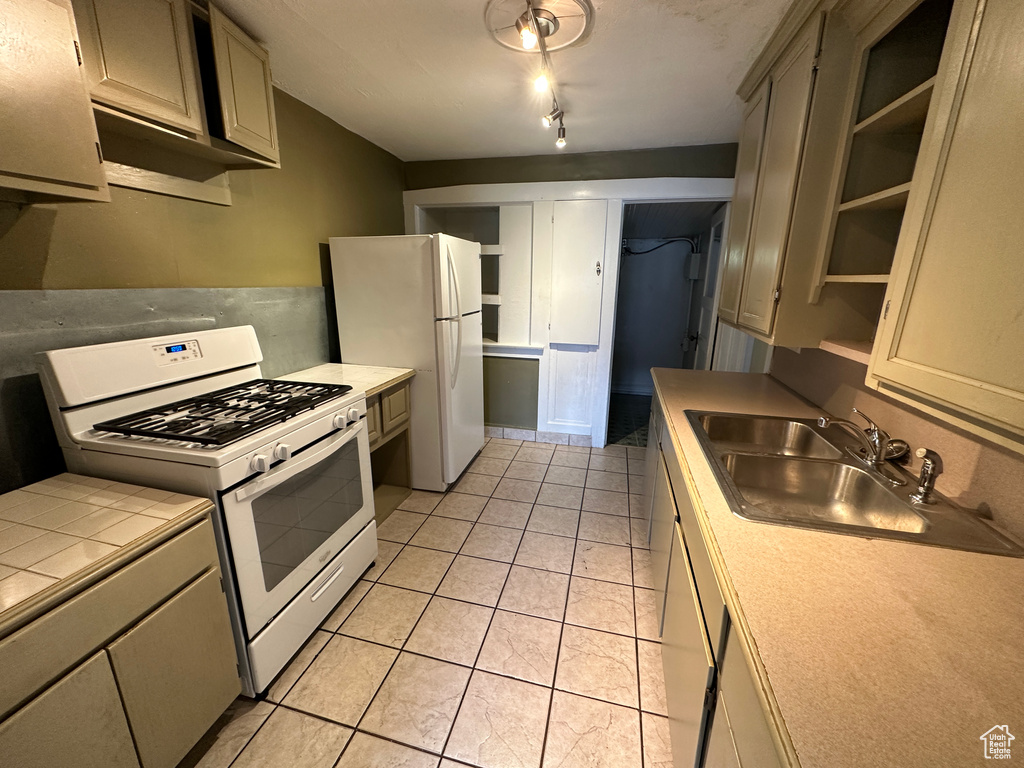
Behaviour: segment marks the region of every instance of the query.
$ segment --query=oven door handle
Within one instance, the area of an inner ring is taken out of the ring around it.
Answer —
[[[315,451],[301,453],[297,458],[286,461],[235,490],[235,500],[240,503],[264,492],[308,468],[334,452],[342,445],[357,437],[360,429],[365,429],[365,422],[361,420],[351,428],[336,433],[327,438]]]

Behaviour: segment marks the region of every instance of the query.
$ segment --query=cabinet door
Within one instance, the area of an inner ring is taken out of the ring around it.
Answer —
[[[725,694],[719,692],[717,699],[714,717],[707,740],[707,746],[705,751],[703,768],[740,768],[741,763],[738,755],[726,706]]]
[[[381,394],[381,410],[382,430],[386,434],[397,428],[409,420],[410,415],[409,384],[394,388]]]
[[[138,768],[138,762],[115,682],[106,655],[101,651],[21,708],[0,724],[0,764],[18,768]]]
[[[379,394],[367,398],[367,411],[366,420],[368,436],[371,447],[381,436],[382,432],[381,407]]]
[[[735,182],[727,246],[722,271],[722,280],[718,315],[727,321],[736,322],[738,314],[745,264],[759,171],[771,82],[767,79],[746,104],[740,136]]]
[[[274,161],[280,160],[274,102],[268,53],[227,17],[210,5],[210,21],[216,67],[216,73],[225,138]]]
[[[108,651],[143,768],[173,768],[224,711],[241,690],[234,643],[218,569],[213,568],[109,646]]]
[[[1024,35],[1024,6],[1017,0],[988,0],[979,24],[972,29],[974,13],[962,12],[947,36],[947,59],[939,73],[940,82],[955,84],[941,90],[933,109],[940,115],[919,161],[921,171],[915,181],[925,193],[913,190],[898,248],[892,283],[868,379],[906,398],[961,417],[961,425],[1020,451],[1024,449],[1024,368],[1020,357],[1024,344],[1024,284],[1020,248],[1024,240],[1024,218],[1020,214],[1020,181],[1024,176],[1024,155],[1021,151],[1020,127],[1024,122],[1024,103],[1020,98],[1021,40]],[[973,12],[975,2],[963,3]]]
[[[95,101],[193,133],[201,133],[203,129],[189,27],[188,0],[72,0],[81,32],[84,62],[92,96]]]
[[[549,344],[599,345],[605,240],[607,217],[607,202],[598,200],[558,201],[553,203],[551,308]]]
[[[669,579],[669,562],[672,546],[672,540],[676,517],[676,508],[664,458],[659,449],[657,454],[651,511],[651,524],[650,545],[652,565],[652,572],[656,596],[657,615],[659,628],[663,627],[665,610],[667,583]]]
[[[796,188],[814,79],[814,69],[820,40],[821,18],[817,17],[795,41],[771,74],[771,92],[749,244],[747,249],[744,278],[737,322],[763,334],[770,334],[775,305],[775,293],[778,288]]]
[[[713,687],[715,680],[714,661],[705,631],[698,595],[691,571],[681,529],[674,525],[671,532],[671,547],[662,647],[667,706],[674,762],[676,766],[700,765],[699,756],[709,715],[705,705],[707,691]]]
[[[0,0],[0,124],[3,136],[0,140],[0,187],[61,197],[106,200],[108,196],[91,107],[76,53],[76,29],[67,3],[47,0]],[[31,199],[0,194],[0,199]]]

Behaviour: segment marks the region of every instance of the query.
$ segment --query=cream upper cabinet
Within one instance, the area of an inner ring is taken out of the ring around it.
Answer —
[[[744,268],[744,274],[737,323],[764,334],[770,332],[789,228],[815,74],[815,65],[821,38],[822,17],[818,15],[812,20],[773,69],[771,75],[771,89],[751,227]]]
[[[935,117],[922,152],[897,251],[883,317],[868,373],[868,383],[897,398],[915,403],[1018,451],[1024,451],[1024,268],[1020,253],[1024,240],[1024,221],[1020,209],[1024,159],[1020,143],[1024,114],[1021,87],[1021,41],[1024,37],[1024,6],[1017,0],[967,0],[955,4],[935,101]]]
[[[274,161],[279,160],[279,152],[269,58],[268,53],[216,8],[210,6],[210,23],[221,114],[223,120],[224,138]]]
[[[549,344],[597,345],[599,341],[604,258],[608,203],[604,200],[576,200],[553,202],[551,265],[551,299]]]
[[[72,0],[81,33],[85,65],[91,93],[95,101],[193,133],[201,133],[203,128],[195,64],[190,39],[190,12],[187,0]]]
[[[22,203],[67,200],[109,200],[95,126],[77,51],[76,26],[68,2],[45,0],[0,0],[0,144],[0,200]]]
[[[766,79],[751,99],[746,103],[740,137],[728,240],[722,276],[719,310],[719,316],[731,322],[737,321],[749,235],[755,200],[771,83]]]

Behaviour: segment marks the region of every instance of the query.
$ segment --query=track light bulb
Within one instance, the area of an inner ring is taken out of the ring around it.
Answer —
[[[560,125],[558,131],[558,137],[555,144],[557,148],[561,149],[566,146],[566,131],[564,125]]]
[[[545,128],[551,127],[555,121],[559,121],[562,117],[564,113],[555,106],[550,113],[542,117],[542,122]]]
[[[537,36],[528,26],[524,26],[520,31],[522,45],[525,50],[533,50],[537,45],[538,40]]]
[[[545,92],[549,86],[549,82],[546,75],[543,71],[536,79],[534,82],[535,90],[541,93]]]

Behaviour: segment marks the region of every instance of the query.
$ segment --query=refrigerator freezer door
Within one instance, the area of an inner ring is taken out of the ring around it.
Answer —
[[[446,483],[453,483],[483,446],[484,440],[483,416],[482,335],[482,322],[480,314],[476,313],[456,319],[435,322],[438,354],[439,391],[442,431],[443,477]]]
[[[480,244],[441,234],[434,235],[436,267],[435,302],[439,318],[446,318],[473,313],[481,309],[481,283]]]

